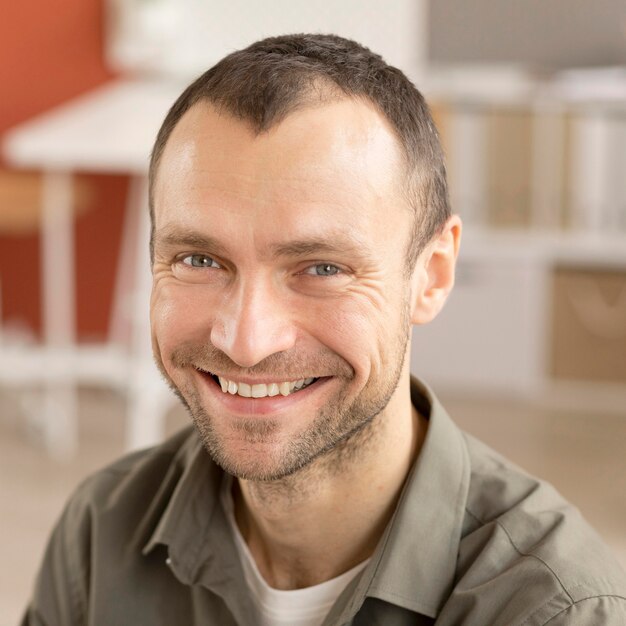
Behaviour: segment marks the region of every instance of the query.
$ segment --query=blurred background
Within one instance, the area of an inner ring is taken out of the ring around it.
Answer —
[[[439,319],[415,332],[411,369],[434,387],[457,422],[529,471],[547,479],[581,509],[626,566],[626,6],[619,0],[527,0],[521,4],[490,0],[344,0],[340,3],[275,0],[261,4],[248,0],[65,0],[62,11],[51,2],[5,3],[0,30],[0,140],[0,535],[0,624],[14,624],[25,604],[49,531],[71,490],[89,473],[128,450],[152,444],[188,421],[155,372],[149,352],[147,302],[149,287],[145,174],[152,141],[164,114],[185,85],[224,54],[264,36],[299,31],[335,32],[361,41],[404,70],[429,99],[446,150],[453,207],[464,219],[465,231],[455,291]]]

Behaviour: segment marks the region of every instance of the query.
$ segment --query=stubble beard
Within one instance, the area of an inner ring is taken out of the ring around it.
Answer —
[[[231,425],[237,437],[246,447],[263,446],[272,450],[261,460],[257,455],[245,455],[253,458],[239,458],[226,437],[218,430],[214,419],[203,406],[198,391],[190,384],[184,389],[177,387],[157,362],[168,383],[187,409],[204,446],[215,462],[227,472],[241,479],[266,482],[279,480],[294,476],[308,468],[315,468],[330,474],[341,472],[347,465],[359,461],[375,443],[379,432],[377,417],[381,415],[396,391],[403,371],[409,335],[409,324],[401,323],[401,328],[387,362],[385,371],[376,379],[369,380],[359,394],[350,402],[346,396],[345,389],[354,375],[354,370],[341,358],[340,378],[345,381],[344,390],[337,392],[317,414],[310,426],[289,441],[282,444],[277,443],[280,432],[280,421],[270,419],[240,418]],[[174,355],[173,362],[180,366],[188,362],[197,363],[199,359],[211,371],[209,364],[213,361],[224,362],[228,357],[214,348],[194,348],[187,346]],[[327,360],[340,359],[336,354]],[[308,371],[304,368],[290,371]],[[269,364],[265,369],[271,371]]]

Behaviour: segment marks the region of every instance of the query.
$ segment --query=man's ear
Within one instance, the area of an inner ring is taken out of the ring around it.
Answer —
[[[426,247],[417,261],[412,280],[413,303],[411,320],[412,324],[424,324],[433,320],[442,309],[454,285],[456,260],[458,255],[461,238],[462,222],[456,214],[449,218],[440,232]]]

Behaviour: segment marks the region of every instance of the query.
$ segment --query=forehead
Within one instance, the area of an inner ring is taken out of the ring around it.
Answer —
[[[163,152],[154,186],[155,227],[169,223],[174,213],[177,221],[195,222],[218,210],[225,219],[234,215],[258,224],[259,220],[292,220],[295,216],[303,227],[311,221],[311,214],[332,216],[335,227],[345,227],[371,218],[382,219],[389,204],[393,204],[398,212],[405,169],[400,145],[388,123],[370,103],[352,99],[341,99],[295,111],[267,131],[256,133],[250,125],[226,113],[220,113],[208,103],[197,103],[183,116],[173,131]]]

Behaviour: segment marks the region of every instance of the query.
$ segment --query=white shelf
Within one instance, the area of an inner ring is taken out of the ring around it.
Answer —
[[[118,80],[109,83],[9,130],[3,137],[3,156],[14,166],[52,171],[90,171],[102,173],[143,174],[147,172],[150,153],[157,132],[167,112],[184,86],[177,82],[141,80]]]
[[[1,346],[2,356],[0,360],[0,385],[28,385],[39,384],[55,376],[62,380],[69,377],[78,384],[111,386],[122,390],[126,387],[132,366],[127,349],[108,344],[83,344],[69,348],[49,348],[38,345],[14,345],[5,343]]]
[[[520,230],[480,229],[469,227],[464,230],[459,262],[483,261],[492,258],[499,261],[526,261],[555,266],[559,265],[612,268],[626,270],[626,233],[601,233],[551,232],[532,230]]]

